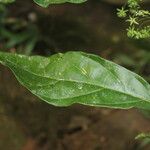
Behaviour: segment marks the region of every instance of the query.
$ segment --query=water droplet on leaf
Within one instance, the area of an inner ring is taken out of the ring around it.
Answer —
[[[83,85],[82,84],[78,84],[78,89],[82,89],[83,87]]]

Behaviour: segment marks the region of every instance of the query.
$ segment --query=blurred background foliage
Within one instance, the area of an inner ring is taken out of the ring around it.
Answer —
[[[57,5],[52,5],[46,9],[39,6],[30,0],[18,0],[14,3],[7,5],[0,4],[0,49],[4,51],[21,53],[28,55],[37,55],[49,56],[56,53],[74,50],[83,51],[97,54],[105,58],[113,61],[137,73],[145,78],[150,83],[150,39],[137,40],[129,39],[126,35],[126,23],[118,18],[116,14],[116,9],[122,5],[123,0],[88,0],[88,2],[78,5],[69,4]],[[149,145],[145,144],[141,145],[138,141],[136,142],[132,141],[139,132],[149,130],[149,122],[148,118],[144,117],[135,110],[131,111],[126,111],[102,109],[80,106],[74,106],[67,108],[56,108],[39,101],[25,89],[17,84],[11,73],[0,65],[0,149],[12,150],[39,150],[48,150],[53,148],[63,150],[81,150],[102,150],[100,149],[121,150],[126,149],[130,150],[149,149]],[[142,7],[150,8],[150,2],[145,0]]]
[[[22,2],[24,1],[17,1],[17,4],[13,4],[8,6],[0,5],[0,48],[6,50],[10,50],[29,55],[33,53],[39,53],[43,55],[50,55],[54,53],[66,51],[71,50],[77,50],[88,51],[92,53],[96,53],[103,56],[116,62],[132,70],[139,74],[144,76],[150,82],[149,76],[148,78],[150,67],[150,51],[150,39],[138,40],[132,40],[127,38],[125,34],[126,30],[126,26],[124,22],[118,19],[116,15],[116,8],[121,6],[118,5],[119,0],[115,2],[110,0],[108,4],[104,2],[93,0],[95,1],[90,1],[79,6],[68,5],[60,6],[51,6],[47,9],[40,8],[34,4],[30,1]],[[100,7],[107,7],[104,9]],[[72,7],[74,9],[71,11]]]

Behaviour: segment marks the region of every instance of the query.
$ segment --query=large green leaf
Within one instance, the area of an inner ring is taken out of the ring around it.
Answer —
[[[86,1],[88,0],[34,0],[34,2],[35,2],[39,5],[43,7],[46,7],[51,4],[59,4],[68,2],[71,3],[81,3]]]
[[[122,108],[122,109],[135,107],[138,108],[145,108],[150,109],[150,85],[142,78],[136,74],[116,64],[101,58],[95,55],[78,52],[68,52],[64,54],[57,54],[50,57],[30,56],[32,57],[15,54],[6,53],[0,52],[0,61],[3,65],[8,66],[12,70],[19,82],[33,93],[43,100],[51,104],[58,106],[66,106],[70,105],[74,103],[78,103],[86,105],[104,107],[118,108]]]

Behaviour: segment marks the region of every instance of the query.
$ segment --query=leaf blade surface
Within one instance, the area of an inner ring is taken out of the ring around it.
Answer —
[[[33,93],[43,100],[51,104],[58,106],[68,106],[73,104],[78,103],[86,105],[104,107],[116,108],[120,108],[125,109],[134,107],[139,108],[145,108],[150,109],[150,86],[143,78],[132,72],[112,62],[106,60],[98,56],[90,54],[79,52],[68,52],[64,54],[57,54],[50,57],[30,56],[26,56],[14,54],[4,53],[0,52],[0,60],[3,64],[7,66],[13,71],[19,82]]]

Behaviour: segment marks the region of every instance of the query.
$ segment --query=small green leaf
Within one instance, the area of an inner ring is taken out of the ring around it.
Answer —
[[[80,3],[82,3],[88,0],[34,0],[34,2],[43,7],[46,7],[50,5],[51,4],[59,4],[68,2],[71,3],[77,3],[75,4]]]
[[[50,104],[57,106],[68,106],[72,104],[76,103],[93,106],[105,107],[126,109],[131,107],[150,109],[150,86],[143,78],[132,72],[112,62],[106,60],[95,55],[78,52],[68,52],[64,54],[57,54],[50,57],[31,56],[27,56],[0,52],[0,61],[3,65],[7,66],[12,70],[19,82],[33,93],[43,100]]]
[[[6,3],[4,4],[8,3],[11,3],[15,1],[16,0],[0,0],[0,3]]]
[[[150,134],[148,133],[141,133],[135,137],[136,141],[138,139],[150,139]]]
[[[74,4],[82,3],[88,0],[33,0],[34,2],[43,7],[47,7],[51,4],[60,4],[68,2],[69,3],[76,3]],[[0,0],[0,3],[5,3],[5,4],[14,2],[16,0]]]

